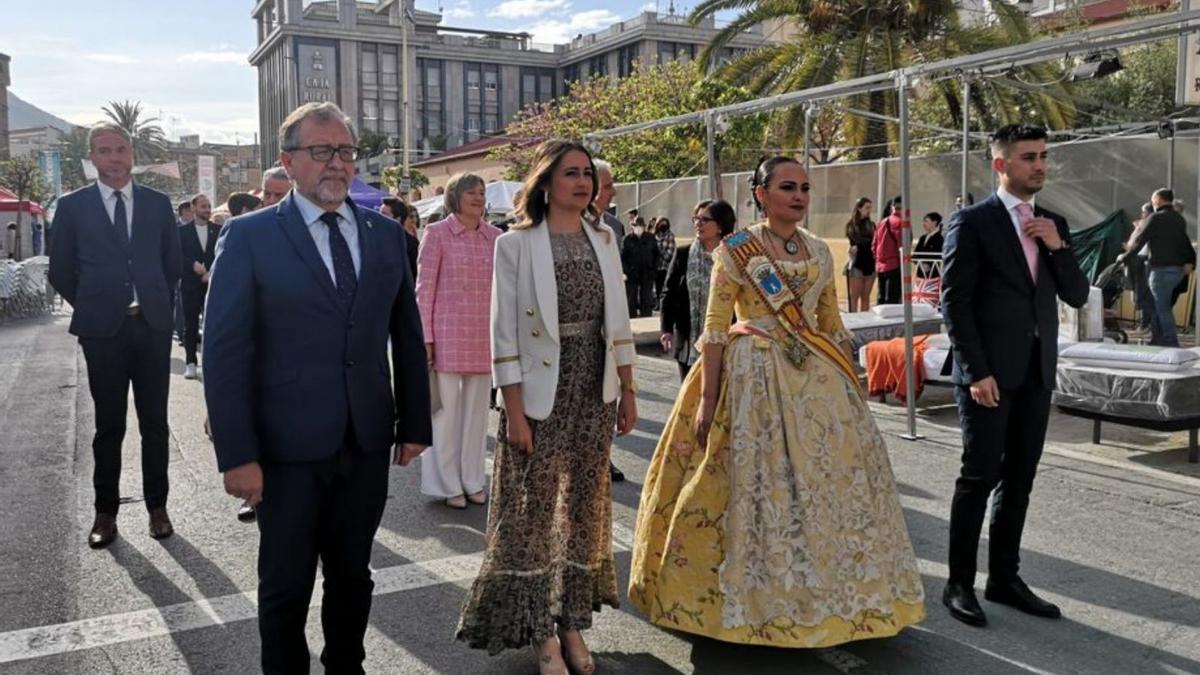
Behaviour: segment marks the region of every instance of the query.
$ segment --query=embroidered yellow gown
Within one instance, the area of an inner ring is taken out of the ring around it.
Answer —
[[[810,354],[797,368],[772,338],[729,333],[732,314],[771,335],[783,331],[770,310],[736,268],[724,244],[715,251],[712,285],[702,341],[726,344],[717,410],[706,446],[700,448],[693,429],[701,395],[700,366],[693,368],[683,385],[647,473],[639,508],[629,597],[656,625],[738,643],[811,648],[892,635],[924,618],[924,595],[917,564],[902,513],[885,444],[858,387],[827,361]],[[797,279],[808,324],[839,342],[848,339],[837,308],[832,259],[824,242],[804,232],[810,260],[778,265],[783,274]],[[764,224],[750,228],[761,239]]]

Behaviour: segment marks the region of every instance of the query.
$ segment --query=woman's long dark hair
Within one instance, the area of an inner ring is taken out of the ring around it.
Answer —
[[[855,203],[854,207],[846,226],[846,235],[847,239],[853,242],[862,239],[868,238],[873,234],[874,224],[869,218],[865,218],[860,215],[861,208],[868,203],[872,203],[871,199],[867,197],[860,197]]]
[[[548,195],[554,172],[567,154],[573,151],[579,151],[586,155],[592,170],[592,193],[588,205],[580,215],[595,229],[600,230],[599,214],[593,204],[599,188],[599,182],[591,153],[580,143],[559,139],[553,139],[542,142],[536,149],[530,172],[524,181],[522,198],[516,209],[518,221],[509,228],[515,230],[531,228],[541,223],[548,216],[549,210]]]

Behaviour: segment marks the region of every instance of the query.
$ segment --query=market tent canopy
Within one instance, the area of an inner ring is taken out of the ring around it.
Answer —
[[[385,191],[372,187],[356,176],[353,180],[350,188],[349,195],[356,205],[362,208],[366,208],[376,210],[382,205],[384,199],[393,195]]]
[[[485,195],[487,206],[487,213],[509,215],[514,209],[514,197],[517,191],[522,188],[522,183],[514,181],[495,181],[485,185]],[[427,222],[431,216],[442,214],[444,202],[444,195],[438,195],[416,201],[412,204],[417,210],[423,222]]]
[[[38,203],[27,200],[18,202],[16,195],[7,189],[0,187],[0,212],[15,212],[19,210],[28,213],[35,215],[44,215],[44,210]]]

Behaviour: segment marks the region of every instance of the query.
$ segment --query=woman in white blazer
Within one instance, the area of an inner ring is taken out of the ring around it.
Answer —
[[[484,561],[463,610],[456,637],[472,646],[493,652],[534,644],[541,674],[566,674],[564,655],[575,672],[591,673],[595,667],[579,630],[591,627],[592,615],[602,604],[619,605],[612,554],[609,455],[614,429],[622,435],[631,431],[637,416],[632,367],[635,357],[615,234],[591,210],[598,184],[591,156],[580,144],[550,140],[539,146],[519,209],[523,219],[496,241],[491,311],[493,379],[505,398],[499,426]]]

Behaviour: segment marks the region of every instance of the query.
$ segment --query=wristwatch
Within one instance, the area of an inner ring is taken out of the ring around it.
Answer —
[[[627,382],[621,382],[621,390],[636,394],[638,390],[636,382],[631,379]]]

